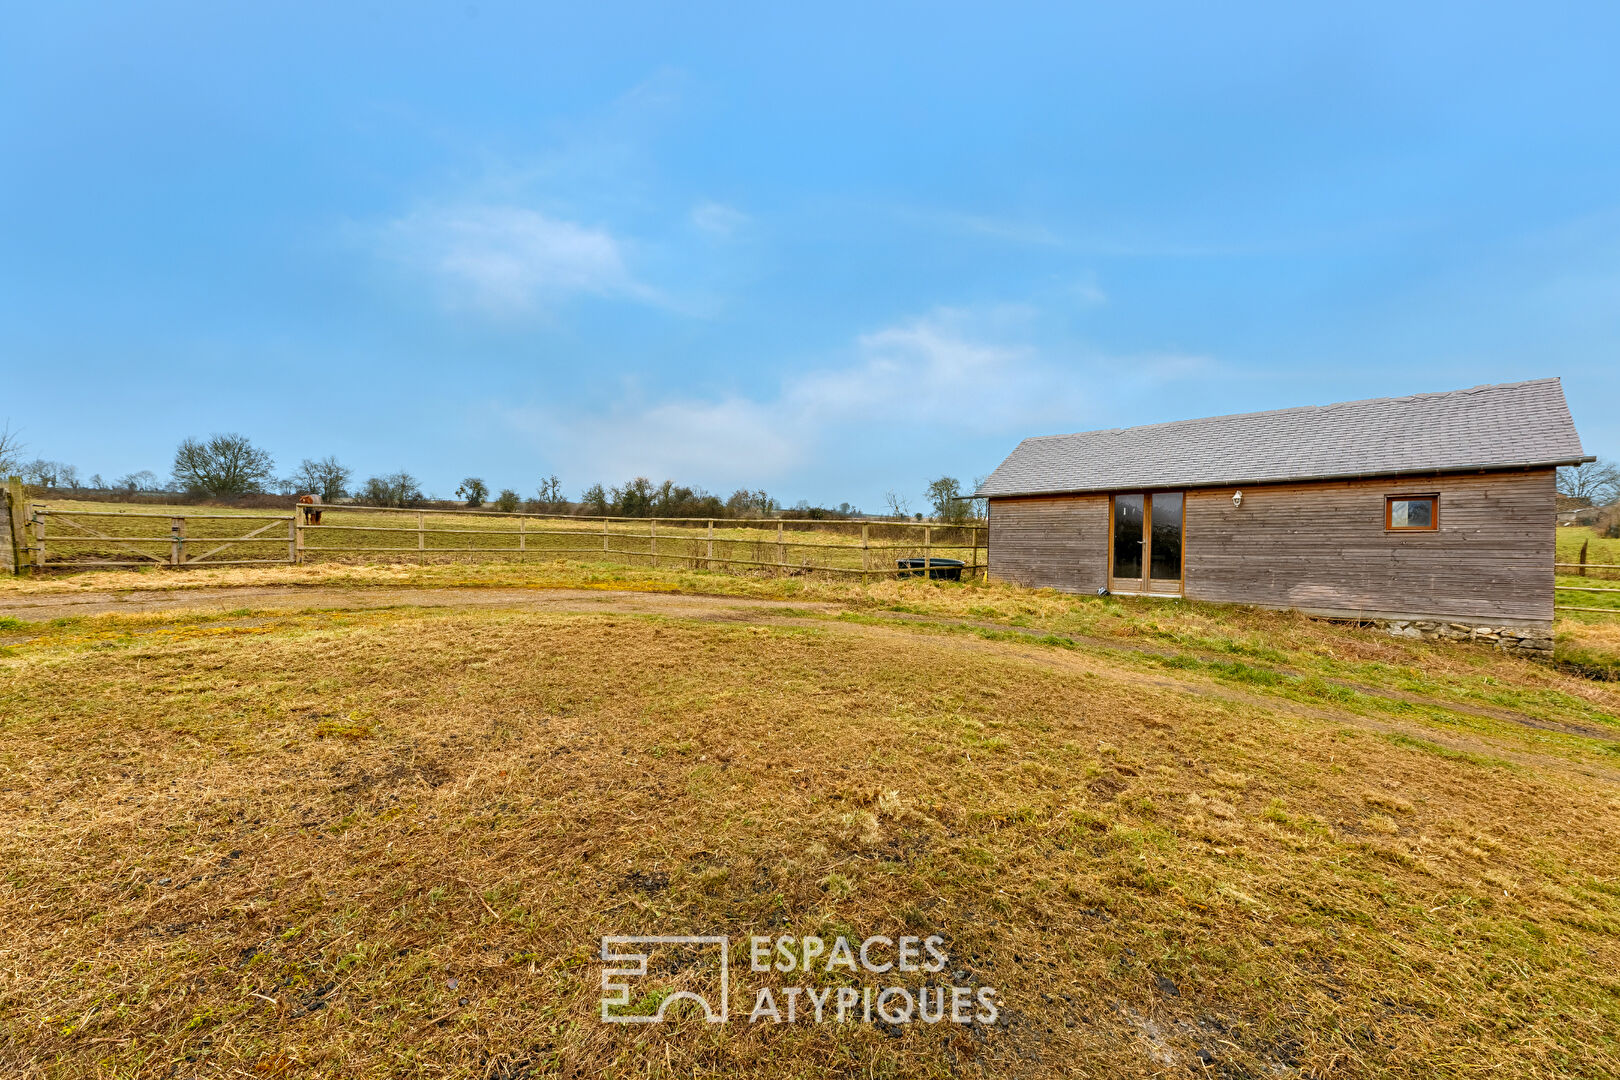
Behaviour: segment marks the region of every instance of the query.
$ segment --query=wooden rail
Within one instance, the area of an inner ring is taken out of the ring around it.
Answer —
[[[1570,569],[1576,572],[1575,576],[1586,577],[1589,570],[1620,570],[1620,564],[1594,564],[1587,561],[1590,540],[1582,543],[1576,562],[1554,562],[1555,573],[1557,569]],[[1620,615],[1620,607],[1605,607],[1566,605],[1554,604],[1554,610],[1593,613],[1613,615]],[[1559,591],[1587,593],[1620,593],[1620,589],[1558,585],[1554,584],[1555,593]]]
[[[980,523],[947,524],[825,519],[746,519],[594,517],[464,510],[426,510],[320,505],[298,507],[288,514],[181,514],[134,511],[67,510],[34,503],[28,516],[29,565],[41,569],[147,566],[187,567],[198,566],[301,564],[310,556],[389,555],[426,561],[427,557],[479,556],[527,561],[529,556],[592,556],[690,565],[693,569],[768,568],[781,573],[828,573],[880,577],[935,575],[946,557],[937,550],[935,531],[946,530],[946,549],[963,553],[961,572],[966,577],[988,573],[979,556],[987,527]],[[309,521],[310,513],[345,515],[355,512],[415,517],[414,525],[357,525]],[[232,520],[267,523],[240,535],[188,536],[188,522]],[[517,525],[487,529],[444,527],[427,519],[438,514],[477,515]],[[285,558],[219,558],[229,547],[286,543]],[[138,534],[138,529],[76,519],[168,520],[168,533]],[[435,537],[515,538],[515,544],[456,547],[429,543]],[[914,553],[927,563],[917,567],[874,567],[873,556],[895,552]],[[872,542],[872,526],[920,534],[920,543]],[[398,537],[404,546],[341,542],[345,533]],[[532,541],[549,537],[590,539],[590,545],[534,546]],[[725,545],[775,551],[775,559],[743,558]],[[821,533],[819,538],[790,539],[785,527]],[[725,530],[753,531],[759,535],[716,536],[716,522]],[[831,564],[842,553],[851,565]],[[798,561],[790,561],[789,551],[802,552]],[[106,549],[71,554],[86,547]],[[859,526],[859,540],[850,535]]]
[[[479,509],[388,507],[327,503],[303,505],[299,508],[307,512],[340,513],[363,513],[456,515],[573,521],[584,523],[617,522],[699,523],[720,522],[726,527],[800,525],[822,528],[839,526],[876,525],[892,527],[960,529],[984,529],[988,527],[981,522],[972,521],[959,524],[940,522],[919,522],[907,520],[845,518],[721,518],[695,517],[588,515],[535,511],[502,511]],[[139,516],[135,513],[51,510],[52,513],[70,513],[95,516]],[[229,514],[214,517],[246,517],[251,515]],[[168,514],[149,514],[144,516],[168,517]],[[284,520],[290,515],[282,514],[273,516]],[[197,517],[211,515],[187,515]]]
[[[171,519],[176,516],[182,516],[189,520],[268,520],[287,521],[291,519],[291,514],[212,514],[204,513],[176,515],[169,513],[159,513],[116,511],[78,511],[36,506],[36,510],[53,516],[68,517],[75,516],[98,517],[139,518],[152,518]]]
[[[1588,562],[1588,554],[1590,546],[1590,537],[1582,542],[1576,560],[1572,562],[1554,562],[1555,571],[1560,568],[1575,570],[1575,576],[1586,577],[1589,570],[1620,570],[1620,565],[1612,564],[1593,564]],[[1607,577],[1599,573],[1598,577]]]

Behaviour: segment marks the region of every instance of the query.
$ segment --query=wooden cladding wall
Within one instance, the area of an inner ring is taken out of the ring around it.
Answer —
[[[1423,476],[1243,488],[1242,507],[1232,505],[1233,488],[1189,491],[1186,503],[1186,596],[1191,599],[1243,603],[1337,614],[1397,615],[1549,622],[1553,616],[1555,490],[1553,469],[1473,475]],[[1389,532],[1385,527],[1385,496],[1438,493],[1438,530]]]
[[[1094,592],[1107,584],[1106,565],[1109,523],[1109,500],[1107,495],[1036,497],[991,500],[988,530],[990,574],[997,579],[1032,587],[1050,587],[1073,592]]]
[[[1243,487],[1242,507],[1233,507],[1233,487],[1187,491],[1185,509],[1185,595],[1190,599],[1249,604],[1339,615],[1434,617],[1467,620],[1548,623],[1553,618],[1554,472],[1543,469],[1475,475],[1425,476]],[[1094,592],[1106,583],[1110,500],[1105,494],[991,499],[989,530],[990,575],[998,580],[1075,592]],[[1392,532],[1385,529],[1385,498],[1389,495],[1438,493],[1439,528],[1431,532]]]

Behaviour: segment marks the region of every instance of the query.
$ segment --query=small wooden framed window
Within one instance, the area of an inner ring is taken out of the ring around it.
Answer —
[[[1438,529],[1438,495],[1394,495],[1386,497],[1386,515],[1385,528],[1389,531],[1434,531]]]

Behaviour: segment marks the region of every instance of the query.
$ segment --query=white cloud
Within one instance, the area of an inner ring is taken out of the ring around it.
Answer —
[[[1099,284],[1094,273],[1086,275],[1072,284],[1069,291],[1074,298],[1081,306],[1088,307],[1102,306],[1108,302],[1108,296]]]
[[[1044,224],[975,214],[951,212],[903,211],[902,216],[930,227],[938,227],[953,232],[1016,245],[1043,247],[1064,245],[1063,238]]]
[[[650,303],[660,302],[657,291],[637,280],[627,268],[623,242],[607,231],[552,217],[527,208],[501,205],[464,205],[420,209],[387,225],[382,238],[391,255],[438,278],[450,303],[505,315],[548,307],[575,296],[617,296]]]
[[[708,201],[699,204],[692,209],[690,216],[693,225],[701,231],[720,237],[730,237],[748,224],[750,220],[748,215],[732,207],[717,202]]]
[[[568,475],[620,479],[641,475],[657,479],[672,478],[722,485],[758,483],[756,479],[778,476],[802,463],[808,449],[799,430],[783,426],[772,405],[734,395],[712,400],[674,400],[654,403],[632,402],[597,413],[559,412],[548,409],[505,410],[507,422],[533,439],[557,468]]]
[[[677,478],[719,486],[768,484],[877,434],[886,440],[912,432],[933,443],[943,436],[1013,438],[1036,433],[1077,430],[1109,420],[1101,404],[1119,395],[1197,373],[1207,363],[1200,358],[1169,355],[1122,359],[1087,356],[1057,364],[1026,342],[1036,314],[1025,307],[1006,306],[981,310],[945,309],[857,336],[844,362],[785,378],[775,394],[753,397],[741,395],[645,401],[631,387],[621,404],[604,410],[505,409],[506,422],[526,434],[558,469],[575,476]]]
[[[809,373],[788,383],[780,400],[784,409],[813,423],[963,423],[980,428],[988,416],[976,404],[998,397],[1008,383],[1021,384],[1040,366],[1031,347],[989,340],[985,332],[992,327],[1004,330],[1026,317],[1022,309],[998,308],[987,314],[975,314],[957,309],[938,309],[930,315],[859,336],[856,343],[857,362],[844,367]],[[964,411],[964,394],[977,406]]]

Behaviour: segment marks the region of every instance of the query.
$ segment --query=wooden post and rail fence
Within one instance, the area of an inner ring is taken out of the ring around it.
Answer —
[[[1573,569],[1579,577],[1586,578],[1589,570],[1598,570],[1609,571],[1620,570],[1620,564],[1589,563],[1588,558],[1589,541],[1582,544],[1576,563],[1554,562],[1555,572],[1560,569]],[[1620,593],[1620,588],[1615,588],[1555,585],[1555,591],[1564,592],[1601,594],[1606,593]],[[1611,614],[1620,614],[1620,608],[1606,608],[1586,606],[1564,605],[1555,605],[1556,610],[1578,611]]]
[[[420,562],[457,557],[515,558],[581,556],[708,569],[742,568],[795,574],[826,573],[873,578],[940,575],[957,569],[946,560],[957,560],[962,578],[988,576],[987,526],[978,522],[960,524],[802,519],[628,518],[447,509],[423,510],[324,504],[301,505],[284,514],[69,510],[27,500],[19,478],[10,477],[4,489],[6,535],[0,542],[0,570],[16,574],[53,570],[155,566],[171,568],[303,564],[311,558],[352,555],[393,556]],[[1590,563],[1584,544],[1575,562],[1554,562],[1554,572],[1573,571],[1579,576],[1620,571],[1620,564]],[[1556,593],[1620,594],[1620,587],[1554,584]],[[390,515],[386,524],[326,523],[330,516]],[[441,520],[467,514],[493,523],[481,528],[453,528]],[[1620,614],[1620,608],[1556,604],[1554,610]],[[874,533],[906,536],[909,542],[874,542]],[[915,565],[884,565],[900,552]],[[227,523],[257,526],[244,532],[230,531]],[[455,537],[467,538],[466,546],[444,546]],[[756,558],[738,558],[739,547]],[[808,533],[817,539],[790,539]]]
[[[179,568],[303,564],[311,559],[352,555],[391,556],[419,561],[479,557],[517,560],[571,556],[708,569],[744,568],[794,574],[823,573],[873,578],[915,576],[982,576],[987,570],[986,528],[982,523],[946,524],[826,519],[745,519],[588,517],[473,510],[421,510],[322,504],[296,506],[290,513],[192,513],[67,509],[23,501],[20,485],[9,495],[12,572],[135,567]],[[383,515],[378,524],[331,523],[332,516]],[[459,529],[451,515],[474,515],[481,527]],[[916,561],[914,566],[880,565],[896,553]],[[874,531],[891,536],[891,542],[875,542]],[[257,526],[241,532],[226,523]]]

